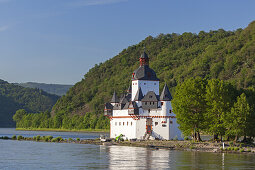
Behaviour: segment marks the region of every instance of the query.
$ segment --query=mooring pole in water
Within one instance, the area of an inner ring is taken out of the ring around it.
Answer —
[[[223,151],[224,149],[224,141],[223,143]]]

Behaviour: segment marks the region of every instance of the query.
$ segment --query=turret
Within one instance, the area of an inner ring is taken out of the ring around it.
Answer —
[[[119,103],[119,98],[117,96],[115,90],[114,92],[110,103],[114,106],[118,103]]]
[[[170,116],[171,110],[172,112],[171,102],[170,102],[172,99],[172,97],[168,87],[166,83],[165,85],[162,92],[160,96],[161,106],[162,110],[161,112],[161,116]],[[162,123],[167,123],[167,119],[165,118],[163,118],[161,119]]]

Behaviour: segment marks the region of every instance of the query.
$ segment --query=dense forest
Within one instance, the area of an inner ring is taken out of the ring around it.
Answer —
[[[62,96],[66,94],[67,92],[73,85],[69,85],[55,84],[38,83],[34,82],[29,82],[25,83],[16,83],[14,84],[19,85],[23,87],[34,88],[40,89],[48,93],[53,94],[60,96]]]
[[[27,111],[31,113],[43,112],[47,110],[49,110],[50,111],[52,107],[56,102],[59,98],[59,97],[55,95],[49,94],[41,90],[37,89],[26,88],[11,84],[3,80],[0,80],[0,127],[14,127],[15,123],[12,119],[12,117],[18,109],[24,109]]]
[[[125,91],[131,82],[131,74],[139,65],[138,58],[146,45],[146,51],[150,58],[150,67],[154,69],[160,81],[160,91],[166,82],[174,96],[177,84],[182,84],[187,79],[197,76],[208,79],[216,79],[223,80],[232,84],[237,89],[246,89],[255,86],[255,22],[251,22],[247,28],[243,29],[238,29],[234,31],[226,31],[222,29],[206,32],[202,31],[197,34],[187,32],[180,35],[175,33],[169,34],[161,34],[156,37],[150,36],[136,45],[131,46],[124,50],[119,54],[103,63],[97,64],[85,74],[83,79],[72,87],[64,96],[60,98],[54,106],[51,112],[51,118],[58,117],[62,124],[65,117],[71,118],[75,115],[86,117],[86,114],[96,115],[98,120],[103,111],[104,103],[111,99],[114,89],[119,95]],[[58,126],[63,128],[63,125]]]

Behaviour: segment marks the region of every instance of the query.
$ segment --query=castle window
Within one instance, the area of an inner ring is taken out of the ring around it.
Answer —
[[[152,98],[152,96],[149,96],[149,98]]]
[[[123,122],[123,127],[125,124],[125,122]]]
[[[153,104],[154,106],[154,101]]]
[[[150,109],[149,108],[148,113],[150,113]]]
[[[115,126],[117,126],[117,122],[115,122]]]
[[[162,107],[163,106],[163,102],[161,102]]]
[[[145,102],[145,105],[147,105],[147,102]]]
[[[156,85],[156,83],[153,84]]]
[[[131,125],[132,127],[132,123],[131,121]]]
[[[162,124],[162,127],[166,127],[166,124]]]
[[[121,122],[119,122],[119,126],[121,126]]]
[[[143,84],[146,85],[146,83]]]
[[[169,113],[172,113],[172,110],[169,110]]]
[[[158,122],[155,122],[155,126],[159,125],[158,124]]]
[[[128,123],[127,121],[127,125],[128,127]]]

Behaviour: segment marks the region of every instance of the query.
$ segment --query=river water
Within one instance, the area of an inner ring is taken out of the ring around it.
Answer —
[[[255,169],[255,154],[232,154],[199,152],[177,151],[161,149],[157,150],[139,147],[113,146],[103,146],[84,144],[60,143],[51,143],[27,141],[5,140],[0,140],[0,169],[22,169],[26,170],[33,169],[85,169],[137,169]],[[78,137],[84,139],[99,137],[100,133],[86,133],[64,132],[42,132],[20,131],[15,131],[15,129],[0,129],[0,136],[10,136],[14,135],[33,136],[39,135],[44,136],[48,135],[61,136],[67,138],[71,137],[74,138]]]

